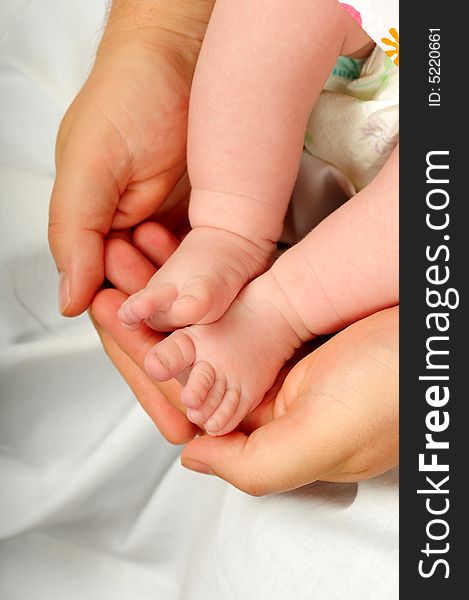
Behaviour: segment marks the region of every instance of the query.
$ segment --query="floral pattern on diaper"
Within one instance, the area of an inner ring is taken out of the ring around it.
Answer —
[[[386,54],[391,58],[396,66],[399,66],[399,36],[398,32],[396,28],[389,28],[389,34],[394,39],[390,39],[384,36],[381,40],[386,47],[391,47],[387,50],[385,49]]]
[[[375,150],[378,155],[384,155],[389,154],[396,144],[395,136],[390,135],[385,124],[380,119],[373,117],[362,130],[363,134],[368,137],[372,137],[376,138],[375,146]]]

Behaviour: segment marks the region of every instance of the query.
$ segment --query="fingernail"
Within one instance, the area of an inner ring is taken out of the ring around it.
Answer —
[[[59,310],[61,314],[64,314],[69,305],[71,301],[70,294],[70,286],[69,281],[67,276],[63,271],[59,275]]]
[[[205,431],[210,435],[212,435],[216,433],[220,428],[217,420],[215,419],[210,418],[206,423],[204,427]]]
[[[214,474],[211,468],[207,465],[199,461],[190,459],[186,459],[182,464],[182,466],[188,469],[201,473],[210,475]]]

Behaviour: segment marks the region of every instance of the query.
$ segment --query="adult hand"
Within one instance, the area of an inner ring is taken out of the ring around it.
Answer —
[[[120,238],[106,239],[104,251],[106,278],[117,288],[100,290],[94,299],[89,312],[105,350],[132,390],[144,409],[152,419],[164,437],[173,444],[181,444],[190,440],[197,434],[198,428],[186,419],[183,405],[179,402],[181,386],[174,380],[164,383],[156,383],[147,376],[143,366],[146,353],[151,346],[161,340],[163,335],[143,325],[138,331],[131,332],[123,328],[117,317],[118,310],[129,295],[143,288],[156,270],[155,266],[162,265],[177,247],[179,242],[177,238],[160,224],[148,222],[136,229],[133,235],[133,242],[135,246]],[[143,252],[139,252],[138,248],[142,248]]]
[[[204,435],[189,442],[182,454],[182,464],[197,471],[218,475],[249,494],[258,495],[289,490],[320,479],[341,482],[361,480],[378,474],[397,464],[398,444],[397,360],[398,308],[380,312],[354,324],[338,334],[293,366],[284,381],[285,371],[259,407],[247,418],[238,431],[217,438]],[[91,310],[109,355],[135,392],[137,397],[163,433],[173,441],[181,443],[192,439],[196,431],[174,407],[182,408],[179,402],[180,387],[175,381],[157,385],[147,377],[142,368],[144,356],[149,348],[160,339],[162,335],[144,326],[136,333],[123,329],[115,314],[129,293],[142,288],[155,269],[152,264],[160,265],[177,246],[177,240],[160,225],[148,223],[135,230],[134,246],[122,240],[110,240],[106,247],[106,275],[118,289],[100,291],[95,298]],[[173,405],[165,404],[164,397]]]
[[[170,3],[159,0],[114,0],[108,24],[97,53],[96,62],[88,79],[63,119],[57,139],[56,152],[57,173],[50,206],[49,236],[50,244],[60,275],[59,303],[61,312],[67,316],[74,316],[86,309],[103,279],[103,238],[112,229],[128,228],[149,217],[164,203],[161,215],[168,214],[173,209],[168,197],[176,203],[188,193],[183,179],[186,167],[186,136],[188,101],[193,72],[214,0],[174,0]]]

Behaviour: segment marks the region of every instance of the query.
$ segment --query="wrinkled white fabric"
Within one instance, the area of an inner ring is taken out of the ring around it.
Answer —
[[[62,319],[56,312],[56,271],[48,250],[46,236],[48,202],[54,176],[53,155],[54,138],[61,116],[86,76],[101,31],[105,7],[103,0],[3,0],[0,6],[0,394],[0,597],[4,600],[103,600],[221,600],[339,600],[397,599],[397,475],[395,471],[359,485],[314,484],[296,492],[264,498],[250,498],[221,481],[186,471],[179,466],[178,450],[163,440],[106,357],[86,316],[73,320]]]

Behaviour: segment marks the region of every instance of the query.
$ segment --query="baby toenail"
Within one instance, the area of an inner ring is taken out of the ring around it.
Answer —
[[[219,428],[218,420],[214,419],[209,419],[205,425],[204,428],[205,429],[207,433],[212,433],[216,432]]]
[[[156,353],[155,356],[156,361],[158,361],[163,368],[168,371],[170,370],[170,365],[168,361],[160,355]]]

